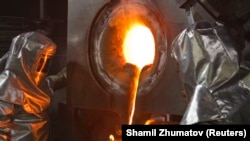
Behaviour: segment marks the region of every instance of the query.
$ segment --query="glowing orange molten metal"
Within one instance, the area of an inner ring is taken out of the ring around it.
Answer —
[[[109,136],[109,141],[114,141],[115,139],[113,135],[111,133]]]
[[[139,24],[132,26],[132,28],[128,31],[124,41],[123,48],[124,55],[127,62],[135,65],[141,70],[145,65],[152,64],[154,60],[155,49],[155,45],[154,40],[152,33],[149,28],[146,27],[146,26]]]
[[[141,24],[136,24],[132,26],[131,27],[126,34],[125,39],[123,45],[123,51],[126,62],[126,63],[131,64],[136,66],[136,68],[133,73],[134,73],[132,80],[132,82],[130,85],[130,89],[128,113],[128,124],[132,124],[133,116],[134,116],[135,106],[136,97],[139,81],[140,74],[143,67],[147,65],[152,64],[154,60],[155,48],[155,44],[153,35],[149,28]]]

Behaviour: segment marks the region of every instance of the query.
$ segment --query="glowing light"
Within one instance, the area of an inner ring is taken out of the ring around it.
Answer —
[[[114,141],[115,139],[113,135],[111,133],[109,136],[109,141]]]
[[[149,28],[143,25],[139,24],[135,25],[127,32],[124,42],[123,47],[123,49],[124,55],[127,63],[130,63],[135,65],[139,67],[139,69],[142,69],[145,65],[152,64],[154,60],[155,48],[155,44],[153,35]]]

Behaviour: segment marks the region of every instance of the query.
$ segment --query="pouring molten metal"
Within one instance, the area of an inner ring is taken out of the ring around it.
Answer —
[[[155,55],[155,44],[153,35],[150,29],[149,28],[142,24],[134,24],[134,25],[130,27],[126,34],[123,44],[123,53],[127,64],[135,65],[134,74],[132,79],[132,83],[130,84],[130,88],[128,114],[128,124],[132,124],[135,108],[135,106],[137,91],[139,83],[139,79],[142,68],[147,65],[153,64]]]

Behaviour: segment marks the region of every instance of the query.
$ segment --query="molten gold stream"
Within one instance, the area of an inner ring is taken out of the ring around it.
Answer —
[[[153,64],[155,51],[155,47],[154,38],[152,33],[149,28],[142,24],[137,23],[132,26],[131,27],[126,34],[125,39],[123,45],[123,51],[125,59],[127,63],[127,64],[131,64],[134,65],[133,73],[133,77],[130,84],[129,94],[128,115],[128,124],[132,124],[135,110],[135,106],[137,93],[138,89],[140,76],[142,68],[147,65],[152,64]]]

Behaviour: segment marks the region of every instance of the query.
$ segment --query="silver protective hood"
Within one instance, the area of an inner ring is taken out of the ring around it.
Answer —
[[[42,111],[48,107],[50,102],[50,97],[52,93],[52,90],[49,85],[45,78],[47,73],[47,69],[49,64],[49,60],[54,54],[56,50],[56,46],[50,39],[43,35],[37,32],[28,32],[19,35],[15,37],[12,41],[9,52],[3,57],[7,59],[6,64],[0,75],[0,100],[10,103],[15,104],[22,105],[26,112],[31,113],[38,113]]]
[[[181,79],[183,83],[183,87],[188,98],[188,104],[180,124],[203,124],[207,123],[216,124],[231,124],[250,123],[250,109],[248,108],[250,101],[250,80],[249,67],[246,62],[241,61],[239,52],[237,50],[240,44],[236,44],[234,40],[221,24],[202,21],[194,24],[180,33],[172,43],[172,56],[176,62]]]

